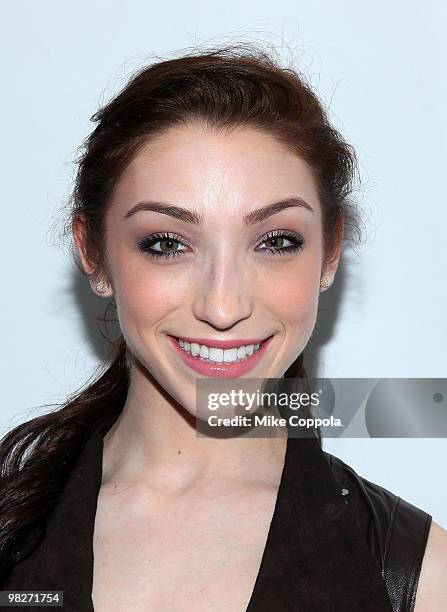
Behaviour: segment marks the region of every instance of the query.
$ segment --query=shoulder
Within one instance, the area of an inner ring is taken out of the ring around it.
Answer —
[[[386,488],[359,475],[354,469],[339,458],[328,453],[325,453],[333,475],[338,485],[344,489],[345,500],[351,507],[362,531],[369,533],[369,542],[375,555],[380,557],[381,569],[383,570],[387,560],[392,555],[397,555],[397,546],[402,542],[406,542],[406,549],[409,553],[409,541],[418,534],[419,544],[425,548],[431,521],[431,516]]]
[[[431,610],[442,610],[447,609],[447,531],[434,522],[432,522],[429,533],[427,545],[422,565],[416,599],[415,612],[423,612]]]
[[[415,610],[415,600],[419,582],[427,579],[420,575],[422,563],[426,564],[426,552],[430,555],[428,548],[429,533],[436,533],[437,529],[433,532],[431,515],[385,488],[362,477],[350,466],[335,456],[325,453],[338,487],[346,489],[345,501],[351,506],[359,528],[360,536],[367,544],[387,585],[391,600],[396,609]],[[423,570],[425,575],[433,573],[429,570]],[[419,608],[416,612],[423,612],[424,608]],[[427,597],[422,594],[419,599]],[[427,589],[431,588],[428,584]]]

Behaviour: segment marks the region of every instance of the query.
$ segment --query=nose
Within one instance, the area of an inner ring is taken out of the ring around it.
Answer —
[[[250,285],[247,270],[243,261],[236,262],[227,260],[219,262],[209,262],[209,265],[203,267],[197,281],[193,306],[193,314],[199,320],[221,331],[227,331],[251,316],[253,309],[253,299],[250,293]]]

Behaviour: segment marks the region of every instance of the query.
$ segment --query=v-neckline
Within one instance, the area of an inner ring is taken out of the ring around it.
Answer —
[[[290,485],[291,466],[293,462],[293,458],[296,454],[296,444],[297,440],[288,436],[287,439],[283,465],[271,520],[269,525],[265,544],[259,567],[248,604],[244,612],[259,612],[261,609],[261,595],[260,593],[261,585],[272,566],[276,565],[276,557],[275,539],[278,529],[284,529],[288,531],[291,517],[291,513],[286,519],[286,506],[285,502],[289,500],[287,493],[290,492]]]
[[[278,563],[280,559],[279,552],[275,545],[277,541],[276,537],[279,531],[289,533],[289,527],[292,516],[292,503],[295,493],[293,485],[296,480],[292,478],[293,472],[292,466],[296,463],[298,439],[288,436],[286,446],[279,484],[276,494],[275,502],[260,563],[247,606],[242,612],[260,612],[263,608],[263,599],[261,595],[261,590],[267,578],[274,579],[276,574],[275,569],[279,567]],[[97,474],[99,478],[97,493],[99,494],[101,483],[103,462],[104,438],[119,416],[114,414],[113,418],[109,418],[93,431],[93,435],[99,435],[99,461]],[[93,568],[92,566],[90,586],[90,596],[91,610],[94,610],[92,594],[93,586]],[[93,544],[92,537],[91,548],[91,557],[94,563]],[[96,518],[96,507],[93,517],[93,531]]]
[[[386,585],[366,542],[362,542],[355,514],[357,508],[345,503],[336,480],[317,440],[291,436],[288,431],[286,451],[275,503],[259,568],[245,612],[262,612],[317,609],[323,611],[337,610],[373,612],[380,610],[392,612],[392,607]],[[94,560],[93,554],[94,528],[98,498],[102,477],[103,436],[119,415],[109,417],[94,428],[69,477],[60,500],[47,519],[44,539],[31,554],[15,565],[12,573],[3,586],[12,590],[28,590],[37,584],[41,590],[60,590],[64,592],[64,610],[94,612],[92,596]]]

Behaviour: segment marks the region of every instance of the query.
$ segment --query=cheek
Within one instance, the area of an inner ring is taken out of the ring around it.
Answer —
[[[156,325],[174,308],[181,302],[181,289],[174,276],[163,271],[162,266],[152,265],[139,255],[135,256],[127,254],[114,257],[110,267],[113,271],[112,278],[115,299],[120,326],[125,336],[132,336],[136,333],[143,335],[144,330],[153,332]]]
[[[263,294],[267,297],[270,308],[284,325],[289,328],[297,325],[301,326],[307,323],[314,323],[318,306],[321,259],[320,251],[313,242],[295,259],[271,269],[271,273],[263,279]]]
[[[290,282],[288,286],[282,285],[277,293],[277,307],[275,312],[276,316],[283,326],[284,339],[283,350],[281,357],[283,365],[283,372],[289,368],[306,347],[314,329],[317,317],[319,288],[315,280],[315,276],[298,278],[295,276]]]
[[[280,283],[276,284],[274,292],[272,294],[272,309],[275,303],[274,310],[279,319],[282,321],[289,332],[296,330],[306,333],[309,327],[313,327],[315,321],[318,305],[319,288],[316,282],[316,275],[308,273],[304,275],[297,275],[283,276]]]

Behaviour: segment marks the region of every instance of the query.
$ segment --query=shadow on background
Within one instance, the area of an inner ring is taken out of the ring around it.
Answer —
[[[340,258],[338,268],[332,286],[324,292],[320,293],[316,323],[312,334],[304,351],[304,365],[308,376],[312,378],[319,378],[319,371],[321,367],[322,358],[321,354],[324,347],[331,339],[335,332],[336,322],[338,318],[342,300],[347,283],[348,267],[346,263],[346,257],[343,253]]]
[[[71,281],[71,290],[82,321],[82,329],[84,338],[89,347],[100,362],[108,362],[114,353],[114,344],[120,335],[120,331],[117,319],[115,306],[113,300],[101,298],[95,295],[92,290],[88,279],[80,273],[77,269],[73,269]]]

